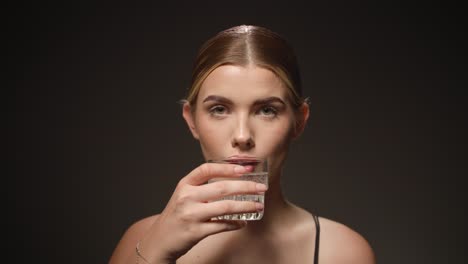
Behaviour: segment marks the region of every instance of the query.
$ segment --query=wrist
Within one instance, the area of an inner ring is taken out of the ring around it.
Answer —
[[[148,264],[176,264],[176,260],[173,260],[159,256],[153,254],[152,256],[147,255],[143,253],[142,252],[140,244],[141,241],[138,241],[135,247],[136,259],[136,264],[143,264],[141,263]]]

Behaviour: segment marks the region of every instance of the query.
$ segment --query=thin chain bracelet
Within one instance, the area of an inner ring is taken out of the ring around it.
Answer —
[[[136,264],[140,263],[139,262],[139,258],[143,259],[144,262],[148,264],[150,264],[150,262],[146,260],[146,258],[141,255],[140,248],[139,250],[140,241],[138,241],[136,245]]]

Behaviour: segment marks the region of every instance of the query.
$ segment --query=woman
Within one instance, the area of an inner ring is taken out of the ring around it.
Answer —
[[[195,62],[190,89],[183,103],[183,116],[192,134],[200,143],[205,160],[223,157],[239,159],[253,157],[266,158],[269,165],[269,186],[247,181],[221,181],[205,184],[214,177],[237,177],[249,170],[248,166],[206,163],[196,168],[180,180],[165,209],[159,214],[138,221],[128,229],[117,246],[109,263],[245,263],[375,263],[372,249],[362,236],[344,225],[325,218],[319,218],[287,201],[282,192],[280,182],[281,173],[291,142],[302,133],[309,115],[309,106],[302,96],[300,76],[296,59],[292,49],[281,36],[263,27],[242,25],[225,30],[208,40],[201,48]],[[256,194],[266,192],[264,215],[259,221],[245,221],[211,220],[217,216],[229,214],[254,212],[263,210],[263,203],[223,200],[211,202],[229,195],[240,194]]]

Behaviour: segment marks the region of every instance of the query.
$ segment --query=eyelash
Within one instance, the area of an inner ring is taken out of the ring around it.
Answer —
[[[260,114],[266,117],[267,118],[276,118],[279,112],[277,108],[273,106],[267,105],[266,106],[262,106],[254,113],[259,114]],[[215,105],[211,107],[210,106],[209,110],[209,114],[216,117],[220,117],[228,112],[228,108],[226,106],[222,105]],[[269,114],[265,114],[260,112],[265,111],[266,110],[271,111],[271,113]],[[219,112],[222,111],[222,113]]]
[[[220,109],[224,111],[227,111],[227,108],[225,106],[221,105],[215,105],[211,107],[210,106],[209,111],[210,115],[214,116],[218,116],[222,114],[218,113],[215,113],[220,110]]]
[[[266,110],[271,111],[271,113],[269,114],[264,114],[262,115],[266,116],[270,118],[274,118],[277,117],[278,113],[278,111],[275,107],[271,106],[263,106],[256,112],[260,112]]]

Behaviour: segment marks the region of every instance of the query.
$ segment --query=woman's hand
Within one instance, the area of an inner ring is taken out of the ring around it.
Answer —
[[[152,263],[172,263],[187,252],[200,241],[206,237],[217,233],[239,229],[246,225],[246,221],[232,221],[222,220],[212,221],[211,219],[220,215],[255,212],[263,209],[263,204],[249,201],[217,200],[226,196],[240,194],[255,194],[265,192],[267,188],[265,185],[249,181],[218,181],[206,184],[208,180],[218,177],[233,178],[239,177],[250,170],[249,166],[244,167],[239,165],[206,163],[198,167],[180,180],[173,194],[166,207],[153,224],[140,243],[140,249],[145,258]]]

